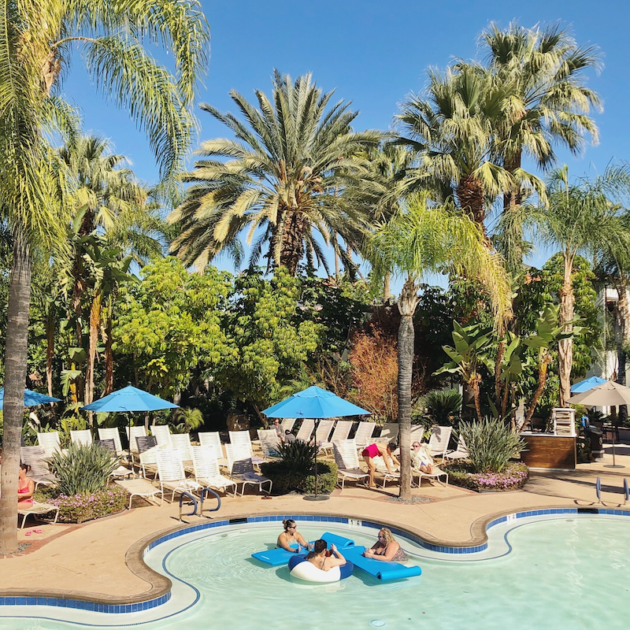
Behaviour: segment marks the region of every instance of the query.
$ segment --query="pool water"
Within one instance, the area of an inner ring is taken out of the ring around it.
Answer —
[[[573,519],[554,519],[513,526],[501,525],[490,530],[490,551],[461,558],[451,556],[441,559],[404,540],[403,547],[413,553],[431,557],[414,557],[410,562],[422,565],[423,576],[393,583],[383,583],[357,570],[352,577],[332,585],[313,585],[292,581],[286,567],[272,568],[250,558],[250,554],[274,544],[279,527],[246,526],[218,533],[211,530],[195,534],[196,538],[180,539],[164,563],[170,574],[198,588],[200,600],[187,611],[164,620],[142,623],[142,613],[135,613],[130,622],[148,630],[171,628],[212,628],[231,630],[270,628],[277,630],[320,629],[324,630],[385,628],[398,630],[424,628],[431,629],[564,629],[627,628],[630,588],[630,527],[627,519],[580,517]],[[335,524],[300,524],[299,529],[306,539],[316,539],[326,530],[352,538],[359,544],[373,544],[377,529],[350,529]],[[84,626],[38,619],[0,618],[0,627],[18,630],[77,628]],[[47,607],[45,616],[56,617],[64,612]],[[499,557],[483,559],[498,549]],[[87,624],[95,621],[83,613]]]

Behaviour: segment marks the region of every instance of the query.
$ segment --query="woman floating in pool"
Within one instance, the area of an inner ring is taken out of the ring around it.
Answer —
[[[378,540],[370,549],[365,551],[363,555],[368,558],[382,561],[399,562],[403,562],[408,561],[408,556],[395,540],[391,531],[389,528],[383,528],[379,531]]]
[[[342,554],[337,549],[333,543],[330,549],[330,555],[328,555],[327,544],[325,540],[320,539],[314,542],[313,550],[308,553],[306,557],[306,560],[322,571],[330,571],[331,569],[345,565],[346,561]]]
[[[399,467],[400,463],[393,454],[393,450],[395,450],[396,446],[395,442],[388,443],[390,444],[376,443],[368,445],[362,452],[363,457],[368,466],[369,476],[369,484],[370,488],[375,488],[374,475],[376,468],[373,458],[379,456],[383,457],[386,466],[389,473],[393,473],[392,463]]]
[[[297,530],[295,521],[292,519],[287,519],[283,521],[284,532],[279,535],[277,542],[277,546],[291,552],[300,553],[301,548],[308,549],[308,544],[302,536]]]

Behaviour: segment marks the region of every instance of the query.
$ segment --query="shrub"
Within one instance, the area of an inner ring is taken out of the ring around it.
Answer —
[[[462,396],[457,390],[447,390],[443,391],[432,391],[425,396],[422,401],[428,412],[428,415],[432,422],[440,426],[449,426],[456,425],[461,412],[462,402]]]
[[[69,496],[60,494],[55,498],[46,501],[59,507],[59,520],[63,522],[79,523],[117,513],[123,510],[128,499],[126,491],[122,488],[117,486],[107,488],[93,492],[79,493]]]
[[[521,463],[514,463],[509,465],[500,473],[486,473],[472,472],[472,464],[467,464],[463,462],[455,462],[442,467],[449,475],[449,482],[457,486],[477,491],[505,491],[521,489],[529,479],[529,472],[527,466]]]
[[[72,496],[79,494],[91,494],[107,488],[111,472],[116,469],[118,464],[109,451],[97,445],[88,446],[81,444],[71,444],[65,452],[57,452],[48,460],[51,472],[58,478],[57,488],[61,495]]]
[[[315,478],[312,463],[310,469],[306,472],[299,472],[291,468],[283,461],[261,463],[261,472],[273,482],[273,493],[279,495],[294,491],[312,494],[315,490]],[[330,494],[334,489],[337,482],[337,466],[331,462],[318,462],[318,494]]]
[[[277,449],[287,469],[298,474],[305,475],[312,469],[316,453],[318,447],[313,444],[299,440],[292,443],[281,444]]]
[[[337,465],[332,462],[318,462],[317,466],[318,470],[318,481],[317,488],[319,494],[330,494],[336,487],[338,477],[337,472]],[[304,493],[311,494],[315,492],[315,476],[314,473],[304,477],[299,489]]]
[[[461,422],[459,433],[464,439],[469,451],[469,457],[475,473],[502,472],[511,458],[518,456],[525,446],[520,436],[502,421],[489,418],[485,418],[481,421],[475,422]]]

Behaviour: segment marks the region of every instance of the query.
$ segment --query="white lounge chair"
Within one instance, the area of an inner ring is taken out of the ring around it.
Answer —
[[[433,426],[432,433],[429,442],[429,448],[431,456],[444,458],[448,447],[452,431],[452,427],[440,426]]]
[[[461,434],[458,440],[457,449],[446,453],[445,457],[450,460],[463,459],[469,458],[470,454],[463,437],[462,438]]]
[[[305,442],[309,442],[311,438],[314,428],[314,420],[310,419],[304,419],[296,436],[296,440]]]
[[[121,443],[120,434],[118,428],[99,428],[98,431],[99,439],[102,440],[113,439],[115,444],[116,452],[119,457],[123,457],[129,454],[128,451],[124,451]]]
[[[249,431],[230,431],[229,434],[230,440],[230,444],[234,445],[238,448],[242,447],[247,448],[249,452],[249,456],[254,464],[258,465],[266,460],[265,459],[254,455],[252,442]]]
[[[275,429],[266,430],[258,429],[258,436],[260,443],[263,456],[266,459],[280,458],[279,447],[281,443]]]
[[[168,426],[166,425],[155,425],[151,427],[151,431],[152,435],[156,438],[158,447],[168,448],[172,446],[172,435]]]
[[[329,440],[321,445],[321,449],[325,451],[331,450],[332,452],[333,446],[332,442],[336,440],[343,440],[347,439],[353,424],[353,421],[343,420],[339,420],[336,424],[332,436]]]
[[[72,444],[81,444],[89,447],[93,445],[93,440],[92,435],[90,430],[76,430],[78,431],[70,430],[71,440]]]
[[[283,418],[281,425],[284,433],[288,430],[288,431],[292,431],[294,425],[297,419],[293,418],[285,418],[284,420]]]
[[[50,432],[38,433],[38,445],[44,449],[46,457],[50,459],[56,451],[62,452],[58,431]]]
[[[418,476],[418,487],[421,487],[421,483],[423,478],[427,478],[429,479],[434,478],[444,485],[448,485],[448,473],[439,469],[435,464],[433,467],[433,472],[429,473],[419,469],[412,468],[412,481],[414,476]],[[445,477],[445,483],[440,482],[440,477]]]
[[[382,425],[380,436],[380,441],[385,441],[389,442],[397,440],[399,432],[400,425],[397,423],[386,423]]]
[[[140,496],[146,499],[152,499],[157,502],[155,498],[159,493],[160,497],[160,501],[159,505],[161,506],[163,502],[163,494],[161,489],[154,486],[146,479],[133,479],[131,480],[118,480],[114,482],[123,488],[130,494],[129,505],[129,509],[131,509],[132,501],[134,496]]]
[[[221,441],[219,432],[199,432],[198,436],[201,446],[211,446],[216,450],[219,465],[222,466],[227,467],[227,461]]]
[[[183,465],[186,470],[192,471],[193,467],[191,448],[190,435],[186,433],[182,434],[171,434],[171,448],[178,452]],[[160,445],[158,440],[158,448],[165,448]]]
[[[157,449],[157,464],[160,487],[163,493],[165,488],[172,491],[171,502],[173,501],[176,493],[181,493],[186,492],[190,493],[201,490],[202,486],[196,481],[186,478],[184,468],[178,452],[174,449]]]
[[[151,472],[155,476],[157,473],[157,454],[158,450],[156,436],[140,436],[136,438],[139,461],[142,472],[142,477],[147,478],[147,472]]]
[[[229,479],[220,474],[219,465],[216,457],[214,448],[210,446],[192,446],[191,450],[193,461],[194,472],[196,481],[203,486],[221,490],[227,493],[227,490],[231,488],[236,496],[237,488],[237,483]]]
[[[354,480],[358,484],[360,480],[364,480],[369,479],[369,474],[365,472],[360,468],[357,450],[357,446],[355,440],[334,440],[333,445],[334,456],[338,469],[338,478],[341,477],[341,490],[343,490],[346,479]]]
[[[21,461],[31,466],[28,476],[35,482],[35,491],[39,485],[50,486],[56,484],[56,479],[49,469],[47,462],[47,458],[45,450],[40,446],[35,446],[31,447],[21,447]]]
[[[137,437],[145,437],[147,436],[145,428],[142,424],[141,426],[126,427],[126,431],[129,443],[129,449],[133,459],[134,456],[138,457],[138,446],[136,440]]]
[[[33,501],[32,505],[28,506],[24,505],[18,505],[18,515],[23,517],[21,529],[23,529],[27,518],[29,515],[40,516],[54,512],[55,512],[55,516],[53,524],[56,524],[59,513],[59,508],[53,505],[44,503],[40,503]]]
[[[244,494],[246,485],[251,485],[258,486],[259,491],[263,491],[263,485],[269,484],[268,494],[271,492],[272,484],[271,480],[261,475],[255,473],[252,460],[245,446],[238,447],[232,444],[226,444],[226,451],[228,462],[228,468],[230,472],[230,478],[238,484],[242,484],[241,496]]]
[[[354,441],[356,445],[357,449],[363,449],[372,440],[372,436],[377,425],[375,423],[363,421],[359,423],[357,430],[354,437]]]
[[[379,473],[383,476],[383,488],[385,488],[387,480],[393,480],[400,481],[400,472],[393,471],[391,472],[388,471],[384,460],[382,457],[378,456],[373,458],[376,470]]]
[[[334,420],[327,420],[321,419],[315,431],[315,443],[320,446],[329,442],[329,438],[333,428]]]

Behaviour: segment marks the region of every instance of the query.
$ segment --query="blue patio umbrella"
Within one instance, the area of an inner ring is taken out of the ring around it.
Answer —
[[[167,409],[178,408],[178,405],[164,400],[147,392],[132,386],[129,386],[112,393],[82,408],[84,410],[102,413],[109,412],[146,412]]]
[[[596,376],[592,376],[571,386],[571,394],[577,394],[585,392],[599,385],[601,385],[607,382],[607,380]]]
[[[337,396],[333,393],[316,386],[313,386],[299,392],[263,411],[266,416],[273,418],[300,418],[319,419],[371,414],[369,412]]]
[[[343,399],[328,391],[316,386],[313,386],[299,392],[263,411],[266,416],[272,418],[307,418],[315,420],[315,435],[317,435],[317,420],[344,416],[369,415],[369,412]],[[305,496],[305,500],[324,500],[330,497],[318,494],[317,448],[315,454],[315,494]]]
[[[35,407],[47,403],[57,402],[61,400],[53,397],[52,397],[26,389],[24,391],[24,407]],[[0,410],[3,410],[4,394],[4,388],[0,388]]]

